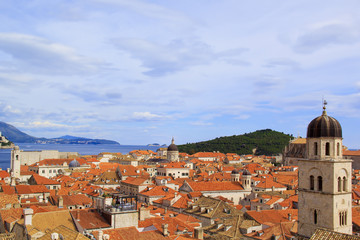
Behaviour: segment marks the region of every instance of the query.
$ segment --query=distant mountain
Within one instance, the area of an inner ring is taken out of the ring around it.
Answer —
[[[157,146],[157,147],[161,145],[157,143],[153,143],[151,144],[146,145],[149,146]]]
[[[38,138],[31,136],[19,130],[15,127],[11,125],[4,122],[0,121],[0,130],[3,136],[4,136],[9,140],[13,142],[22,143],[34,143]]]
[[[198,152],[209,152],[218,151],[224,153],[250,154],[254,151],[256,155],[276,155],[282,152],[284,148],[289,142],[293,137],[290,135],[279,132],[269,129],[265,129],[263,130],[259,130],[251,133],[247,133],[242,135],[238,135],[222,137],[217,138],[212,140],[195,143],[190,143],[182,145],[178,145],[179,152],[186,152],[192,154]]]
[[[53,138],[49,139],[45,138],[39,138],[31,136],[19,130],[15,127],[9,124],[0,121],[0,130],[3,136],[4,136],[11,141],[17,143],[30,143],[53,144],[119,144],[118,142],[110,140],[100,139],[92,139],[67,135],[57,138]]]

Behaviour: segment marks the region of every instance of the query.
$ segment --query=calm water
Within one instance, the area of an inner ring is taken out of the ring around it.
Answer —
[[[79,144],[37,144],[21,143],[15,144],[20,147],[20,150],[32,151],[49,150],[57,150],[61,152],[77,152],[82,155],[96,155],[102,152],[119,152],[124,154],[128,153],[133,150],[146,149],[155,151],[160,147],[154,146],[128,145],[106,144],[93,145]],[[10,167],[10,159],[11,149],[0,149],[0,168],[5,170]]]

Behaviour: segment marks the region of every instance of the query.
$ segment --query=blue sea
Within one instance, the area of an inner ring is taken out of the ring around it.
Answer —
[[[14,144],[19,146],[21,150],[30,151],[53,150],[57,150],[61,152],[77,152],[82,155],[96,155],[102,152],[119,152],[123,154],[126,154],[133,150],[142,150],[146,149],[155,151],[160,147],[156,146],[129,145],[107,144],[90,145],[84,144],[39,144],[19,143]],[[0,149],[0,167],[4,170],[10,167],[11,153],[11,149]]]

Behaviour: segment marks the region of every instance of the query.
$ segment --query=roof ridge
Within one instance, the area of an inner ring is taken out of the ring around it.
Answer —
[[[217,205],[214,210],[213,212],[212,210],[212,216],[211,216],[212,218],[218,208],[220,204],[222,201],[223,200],[219,200],[218,204]]]

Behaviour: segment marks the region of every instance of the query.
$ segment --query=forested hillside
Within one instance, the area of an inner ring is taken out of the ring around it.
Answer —
[[[195,143],[190,143],[178,146],[180,152],[186,152],[190,154],[197,152],[207,152],[218,151],[224,153],[236,153],[241,155],[244,154],[251,154],[256,147],[255,155],[276,155],[282,152],[284,148],[289,142],[293,137],[290,135],[279,132],[269,129],[265,129],[263,130],[259,130],[251,133],[247,133],[242,135],[238,135],[222,137],[207,141]]]

